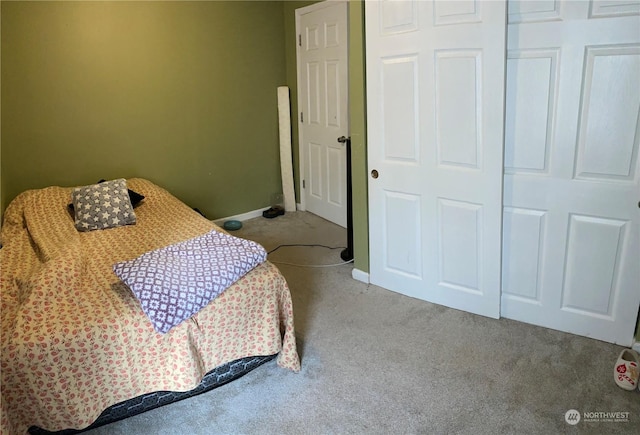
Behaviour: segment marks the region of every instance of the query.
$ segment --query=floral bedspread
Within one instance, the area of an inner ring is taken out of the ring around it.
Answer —
[[[161,188],[144,179],[129,179],[127,187],[147,197],[136,209],[137,225],[79,233],[67,208],[72,188],[53,187],[23,192],[6,209],[1,234],[3,246],[0,250],[1,330],[1,432],[23,434],[32,424],[51,431],[69,428],[81,429],[90,425],[106,407],[139,395],[160,390],[185,391],[194,388],[208,371],[224,363],[248,356],[278,354],[277,363],[284,368],[299,372],[300,364],[296,347],[291,297],[286,281],[275,266],[267,261],[253,269],[194,316],[163,335],[156,332],[129,288],[117,278],[111,269],[115,263],[135,258],[146,252],[219,228]]]

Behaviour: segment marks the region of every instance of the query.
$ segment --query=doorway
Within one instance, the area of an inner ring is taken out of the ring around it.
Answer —
[[[347,1],[337,2],[319,2],[296,10],[297,58],[299,126],[300,184],[301,208],[322,217],[343,227],[347,227],[347,181],[346,170],[347,160],[345,143],[337,141],[340,136],[349,137],[348,68],[348,18]]]

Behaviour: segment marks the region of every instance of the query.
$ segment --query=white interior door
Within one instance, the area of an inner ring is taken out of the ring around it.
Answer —
[[[492,317],[499,317],[501,264],[503,135],[506,17],[506,1],[373,1],[365,3],[366,35],[368,143],[370,227],[370,281],[385,288],[428,301]]]
[[[503,288],[502,316],[624,345],[632,344],[640,297],[640,171],[638,157],[640,134],[640,1],[510,1],[509,9],[505,144]]]
[[[298,42],[297,46],[298,66],[298,92],[301,181],[301,201],[302,208],[346,228],[347,201],[346,146],[336,140],[339,136],[349,136],[348,117],[348,47],[347,2],[330,1],[316,4],[296,10]]]

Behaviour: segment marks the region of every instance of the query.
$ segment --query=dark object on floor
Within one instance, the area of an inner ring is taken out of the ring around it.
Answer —
[[[352,188],[351,149],[351,141],[350,137],[341,136],[337,139],[339,143],[346,143],[346,163],[347,185],[347,248],[342,251],[340,255],[343,261],[351,261],[354,259],[353,250],[353,221]]]
[[[193,210],[197,212],[201,215],[206,218],[206,216],[202,211],[197,208],[193,208]]]
[[[69,429],[53,432],[48,431],[35,426],[30,427],[28,432],[33,435],[74,435],[135,415],[206,392],[223,385],[236,379],[274,358],[276,355],[260,356],[242,358],[219,366],[206,374],[200,384],[195,388],[186,392],[171,392],[165,391],[149,393],[120,403],[107,408],[92,425],[82,430]]]
[[[284,208],[283,208],[279,206],[274,206],[264,211],[263,211],[262,215],[266,218],[274,218],[278,216],[286,214],[285,213]]]
[[[223,227],[225,230],[232,231],[238,230],[242,228],[242,222],[241,222],[237,220],[228,220],[224,222]]]

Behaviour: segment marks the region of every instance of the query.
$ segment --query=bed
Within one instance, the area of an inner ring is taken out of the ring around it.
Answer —
[[[186,397],[229,381],[275,356],[278,366],[296,372],[301,368],[296,346],[291,297],[287,283],[276,267],[267,261],[261,262],[227,288],[203,308],[165,333],[158,332],[129,286],[114,273],[114,265],[213,232],[226,232],[147,179],[126,179],[127,188],[145,197],[135,209],[136,223],[102,230],[78,231],[68,207],[73,188],[55,187],[26,191],[14,199],[5,211],[1,233],[0,278],[2,302],[1,433],[21,434],[39,430],[54,431],[86,428],[97,422],[102,424],[128,416],[127,404],[140,403],[155,394],[159,404]]]

